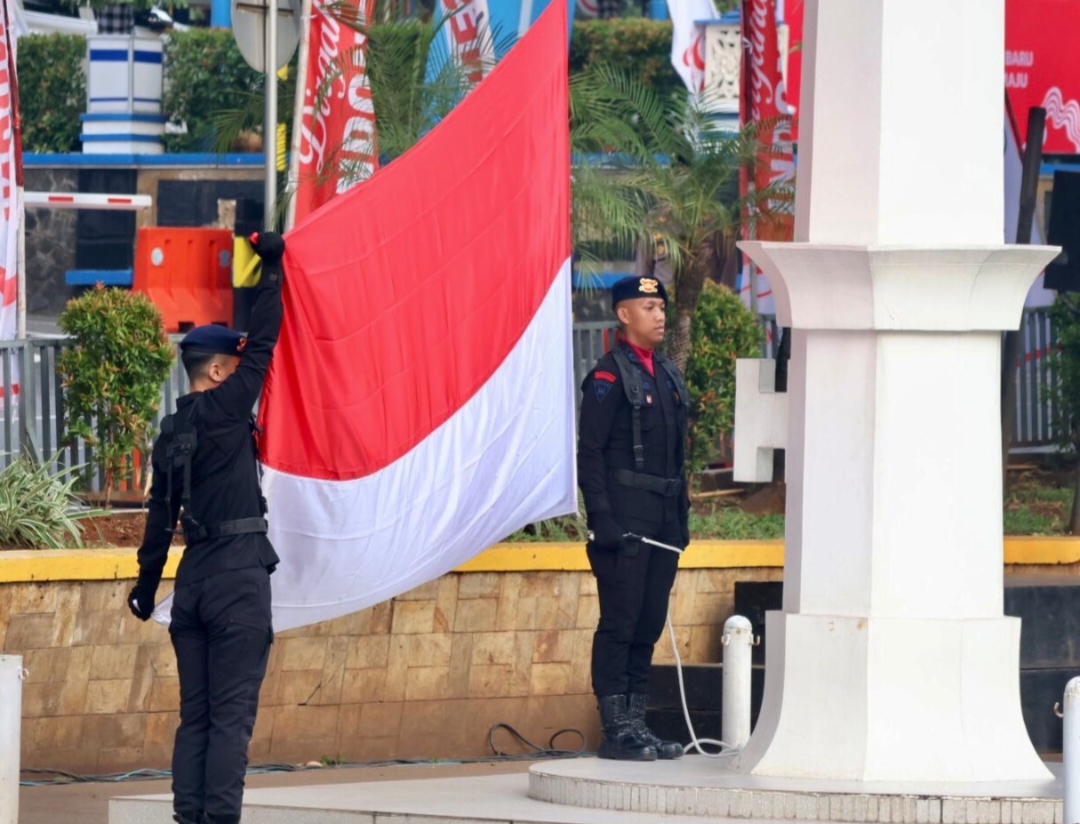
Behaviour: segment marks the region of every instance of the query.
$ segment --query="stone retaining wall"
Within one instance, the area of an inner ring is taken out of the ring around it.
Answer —
[[[273,648],[251,749],[252,763],[307,762],[325,757],[361,761],[401,758],[453,758],[489,755],[488,731],[495,722],[508,722],[531,740],[545,747],[552,733],[568,726],[586,732],[589,748],[597,745],[597,719],[590,691],[589,655],[598,609],[595,581],[588,572],[527,571],[452,573],[391,601],[348,617],[280,634]],[[178,715],[178,686],[175,660],[165,628],[133,619],[125,603],[131,580],[0,584],[0,651],[23,655],[28,675],[24,688],[22,766],[62,769],[88,775],[168,766]],[[677,579],[671,608],[682,657],[689,662],[720,661],[722,623],[732,612],[736,580],[778,580],[783,570],[773,569],[683,569]],[[672,659],[666,635],[657,646],[657,661]],[[577,747],[573,736],[560,739],[560,746]],[[515,745],[504,735],[499,744],[511,751]]]

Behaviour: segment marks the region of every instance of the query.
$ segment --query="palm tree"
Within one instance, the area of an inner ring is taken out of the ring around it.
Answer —
[[[753,165],[770,152],[757,141],[758,128],[749,127],[734,135],[722,135],[711,124],[702,102],[689,100],[685,92],[663,97],[631,75],[610,67],[598,66],[571,78],[571,142],[576,152],[591,153],[590,160],[575,166],[572,204],[575,247],[580,251],[601,240],[627,251],[643,244],[651,249],[664,245],[673,267],[671,326],[666,346],[669,356],[684,370],[690,351],[690,324],[706,279],[719,279],[745,219],[762,228],[789,213],[794,189],[790,184],[778,184],[741,198],[739,194],[739,173],[753,174]]]

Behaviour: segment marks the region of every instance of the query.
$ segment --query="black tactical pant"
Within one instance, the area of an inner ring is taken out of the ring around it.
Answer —
[[[589,544],[587,552],[592,570],[597,580],[600,612],[599,626],[594,636],[592,655],[592,677],[594,693],[599,697],[629,693],[647,693],[654,646],[665,626],[670,593],[677,572],[678,554],[664,549],[639,543],[636,553],[598,549]]]
[[[199,822],[204,811],[214,824],[239,823],[250,741],[272,641],[270,580],[268,570],[257,567],[225,572],[176,588],[171,616],[170,633],[177,658],[181,698],[181,720],[176,736],[173,757],[174,811],[189,819]]]

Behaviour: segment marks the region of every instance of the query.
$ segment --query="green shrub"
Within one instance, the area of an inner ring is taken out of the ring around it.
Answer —
[[[163,109],[174,123],[187,123],[187,134],[166,134],[165,143],[167,152],[203,152],[227,148],[220,145],[223,131],[229,141],[244,129],[262,129],[264,76],[250,67],[241,54],[231,30],[192,28],[182,32],[172,32],[165,41],[164,68],[166,78]],[[296,59],[294,55],[287,80],[278,82],[278,120],[291,129],[296,85]]]
[[[78,521],[96,513],[76,508],[79,504],[72,491],[78,479],[78,467],[65,469],[53,475],[49,470],[53,461],[39,466],[24,456],[18,456],[0,472],[0,547],[33,549],[75,547],[82,547],[82,528]]]
[[[659,94],[666,94],[682,87],[682,82],[671,64],[672,24],[668,21],[657,21],[641,18],[613,18],[575,22],[570,44],[570,69],[572,73],[581,72],[591,64],[605,64],[631,73],[643,83],[654,86]]]
[[[56,33],[48,35],[28,35],[20,38],[18,45],[18,72],[23,148],[28,153],[61,153],[78,151],[81,131],[80,115],[87,109],[86,79],[84,68],[87,46],[84,37]]]
[[[1057,340],[1057,348],[1050,351],[1050,367],[1058,382],[1050,384],[1051,397],[1056,415],[1053,425],[1059,447],[1070,453],[1075,452],[1080,434],[1080,305],[1071,295],[1059,294],[1050,310],[1051,324]]]
[[[64,384],[67,437],[69,442],[81,437],[96,450],[105,474],[106,499],[120,479],[134,450],[146,448],[154,416],[158,409],[161,390],[173,362],[173,350],[165,334],[159,311],[144,294],[117,289],[106,289],[99,284],[96,288],[69,302],[59,318],[59,327],[73,338],[72,345],[61,353],[57,364]]]
[[[753,314],[732,291],[711,281],[707,281],[700,297],[691,326],[691,350],[686,371],[688,387],[693,395],[690,430],[689,466],[693,470],[700,470],[714,452],[719,437],[729,435],[734,425],[734,411],[736,358],[759,357],[763,334],[761,327]]]

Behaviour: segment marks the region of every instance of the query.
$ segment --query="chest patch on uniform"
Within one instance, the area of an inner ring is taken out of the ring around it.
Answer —
[[[668,378],[667,383],[673,394],[674,400],[676,404],[681,404],[681,398],[680,394],[677,389],[673,380],[669,379]]]
[[[593,382],[593,388],[598,402],[603,402],[609,393],[614,383],[598,377]]]

